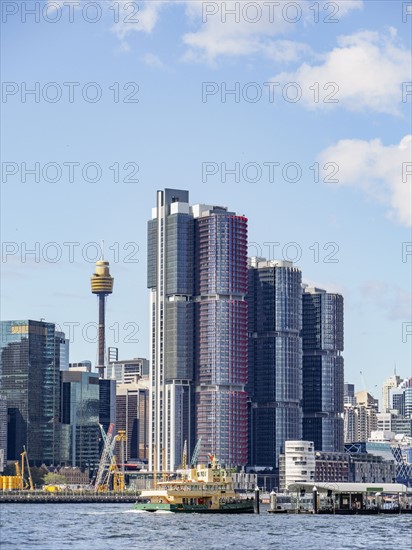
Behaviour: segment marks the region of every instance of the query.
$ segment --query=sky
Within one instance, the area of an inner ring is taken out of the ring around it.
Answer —
[[[90,278],[102,247],[115,279],[113,294],[107,300],[107,345],[119,347],[120,358],[149,357],[149,295],[146,285],[146,228],[159,188],[189,189],[191,203],[220,204],[249,217],[249,254],[292,261],[302,270],[304,282],[343,294],[345,302],[345,380],[380,397],[381,385],[395,370],[402,377],[411,376],[411,285],[412,275],[411,190],[411,38],[412,4],[408,2],[363,0],[250,2],[152,1],[2,1],[1,195],[2,200],[1,319],[42,319],[57,323],[70,339],[70,361],[96,360],[97,298],[90,294]]]

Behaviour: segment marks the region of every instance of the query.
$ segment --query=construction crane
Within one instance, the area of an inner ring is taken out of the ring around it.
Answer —
[[[34,486],[31,473],[28,457],[27,451],[24,445],[23,448],[23,452],[20,454],[21,458],[21,466],[18,460],[15,464],[16,476],[18,479],[17,488],[21,490],[25,490],[27,489],[34,490]],[[27,470],[28,480],[25,480],[25,467]]]
[[[114,435],[114,424],[110,424],[108,432],[106,434],[102,425],[100,427],[104,443],[104,445],[94,486],[95,491],[103,492],[109,490],[111,479],[113,476],[113,490],[116,492],[123,492],[125,488],[124,457],[124,443],[126,440],[125,430],[119,430],[119,435]],[[114,450],[117,441],[119,441],[121,445],[121,470],[119,470]]]
[[[20,490],[23,490],[24,485],[22,473],[20,466],[20,462],[19,464],[18,460],[15,464],[16,477],[18,478],[18,482],[16,488]]]
[[[94,484],[95,491],[99,491],[104,490],[103,485],[103,480],[105,471],[109,469],[109,466],[111,462],[112,449],[112,445],[114,446],[115,442],[114,431],[115,425],[111,423],[108,430],[107,435],[105,432],[103,426],[99,424],[103,438],[104,444],[98,470]]]
[[[125,488],[125,476],[119,468],[117,464],[116,456],[113,456],[111,461],[106,479],[104,485],[107,489],[110,485],[110,481],[113,476],[113,491],[117,493],[120,492],[124,492]]]
[[[118,434],[114,438],[109,452],[111,460],[106,478],[104,485],[106,488],[110,487],[111,478],[113,477],[113,488],[114,492],[124,492],[125,488],[125,459],[124,444],[126,441],[126,434],[125,430],[119,430]],[[116,455],[113,453],[115,444],[115,443],[120,442],[120,456],[121,468],[119,469],[117,462]]]
[[[182,455],[182,475],[183,479],[184,479],[186,475],[187,463],[187,442],[185,439]]]
[[[23,464],[24,460],[25,460],[27,467],[28,476],[29,484],[23,488],[28,489],[30,486],[30,490],[34,491],[34,486],[31,473],[28,456],[25,446],[23,446],[23,453],[21,453],[22,465],[22,475],[24,478],[24,469]]]
[[[202,437],[200,437],[197,441],[196,445],[194,449],[190,463],[192,467],[196,465],[200,449],[201,441],[202,441]]]

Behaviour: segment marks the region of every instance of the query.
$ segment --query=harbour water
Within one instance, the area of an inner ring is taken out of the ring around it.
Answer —
[[[392,548],[399,550],[410,550],[412,539],[412,522],[410,516],[350,516],[268,515],[264,506],[261,515],[233,515],[164,514],[133,511],[131,504],[3,504],[0,508],[0,550],[65,550],[130,550],[134,549],[155,550],[220,550],[228,549],[245,550],[335,550],[354,549],[385,550]]]

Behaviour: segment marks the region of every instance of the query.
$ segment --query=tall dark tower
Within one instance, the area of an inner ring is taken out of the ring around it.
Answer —
[[[96,269],[91,278],[91,289],[92,293],[97,295],[99,300],[99,316],[98,339],[98,363],[97,367],[99,374],[99,378],[104,379],[105,359],[105,307],[106,297],[113,292],[113,284],[114,280],[109,271],[109,262],[101,260],[101,261],[96,262]]]

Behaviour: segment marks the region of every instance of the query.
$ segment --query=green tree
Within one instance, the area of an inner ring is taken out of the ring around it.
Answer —
[[[62,475],[50,472],[44,476],[44,484],[49,485],[56,485],[65,484],[66,482],[66,478]]]
[[[34,485],[38,487],[44,484],[45,483],[44,479],[48,472],[47,468],[43,467],[31,467],[31,473]]]

